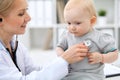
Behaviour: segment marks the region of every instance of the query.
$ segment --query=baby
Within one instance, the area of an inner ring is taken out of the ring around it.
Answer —
[[[69,74],[62,80],[104,80],[104,74],[103,70],[104,66],[104,63],[110,63],[114,62],[117,58],[118,56],[118,52],[116,47],[115,46],[115,42],[112,36],[106,33],[103,33],[99,31],[94,28],[93,28],[96,22],[97,18],[96,11],[95,9],[93,0],[69,0],[65,7],[64,12],[64,16],[65,20],[68,25],[67,27],[67,31],[64,32],[59,42],[58,41],[57,49],[58,55],[63,55],[61,54],[71,46],[75,44],[78,44],[86,46],[89,48],[89,52],[88,53],[84,58],[82,61],[72,64],[70,64],[69,69]]]

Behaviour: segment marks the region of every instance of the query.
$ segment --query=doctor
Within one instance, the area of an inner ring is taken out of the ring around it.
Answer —
[[[78,44],[71,47],[65,52],[64,53],[64,54],[57,58],[46,67],[42,68],[35,66],[34,65],[31,60],[28,54],[27,50],[21,43],[17,41],[17,36],[14,35],[24,34],[26,27],[27,22],[30,21],[30,17],[27,12],[27,4],[26,0],[0,0],[0,80],[59,80],[66,76],[68,72],[68,64],[71,63],[75,63],[75,62],[83,60],[86,55],[88,51],[88,48],[85,46],[81,44]]]

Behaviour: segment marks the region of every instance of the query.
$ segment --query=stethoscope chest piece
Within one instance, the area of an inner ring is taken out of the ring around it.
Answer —
[[[85,40],[84,43],[86,46],[90,47],[92,44],[91,40]]]

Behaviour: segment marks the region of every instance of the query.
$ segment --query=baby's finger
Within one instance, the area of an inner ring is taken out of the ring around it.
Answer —
[[[88,59],[89,62],[93,62],[94,60],[91,58]]]

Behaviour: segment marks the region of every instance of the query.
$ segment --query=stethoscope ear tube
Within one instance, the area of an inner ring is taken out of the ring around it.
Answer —
[[[17,64],[16,54],[18,46],[18,35],[16,35],[15,47],[12,52],[13,54],[13,61],[16,66],[17,67],[19,71],[21,71]]]
[[[12,50],[13,56],[13,61],[16,66],[17,67],[19,71],[21,71],[17,64],[16,54],[18,46],[18,41],[16,39],[15,47],[13,51]]]

